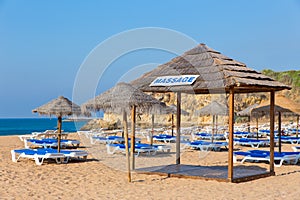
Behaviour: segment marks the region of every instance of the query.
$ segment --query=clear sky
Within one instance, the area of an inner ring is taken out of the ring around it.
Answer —
[[[72,94],[75,77],[83,61],[96,46],[111,36],[130,29],[146,27],[159,27],[172,29],[187,35],[200,43],[204,43],[230,57],[245,63],[249,67],[259,70],[267,68],[277,71],[300,69],[300,0],[259,0],[243,1],[239,0],[231,1],[209,0],[211,1],[191,0],[180,1],[174,0],[128,1],[66,0],[62,1],[58,0],[0,0],[0,117],[36,117],[30,112],[33,108],[37,107],[60,95],[72,98]],[[142,52],[122,57],[119,61],[113,64],[121,70],[129,70],[131,65],[140,65],[144,63],[165,63],[175,56],[158,50],[151,52]],[[109,82],[96,90],[100,93],[113,86],[115,82]],[[115,72],[107,72],[112,76]]]

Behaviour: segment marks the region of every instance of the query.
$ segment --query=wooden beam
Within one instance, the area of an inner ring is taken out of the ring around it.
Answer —
[[[233,141],[234,123],[234,88],[232,87],[230,88],[229,99],[229,142],[228,159],[228,181],[232,182],[233,178]]]
[[[135,168],[135,155],[134,157],[135,149],[135,132],[136,116],[136,106],[134,106],[136,105],[132,106],[131,113],[131,155],[130,153],[131,159],[131,169],[134,170]]]
[[[177,165],[180,164],[180,134],[181,118],[181,92],[177,92],[177,106],[176,123],[176,163]]]
[[[270,173],[274,173],[274,135],[275,113],[275,93],[276,92],[272,91],[270,93]]]
[[[128,182],[131,182],[131,174],[130,163],[129,150],[128,146],[129,148],[128,137],[128,128],[127,119],[127,115],[125,111],[123,111],[123,127],[124,131],[125,143],[125,152],[126,154],[127,168]]]

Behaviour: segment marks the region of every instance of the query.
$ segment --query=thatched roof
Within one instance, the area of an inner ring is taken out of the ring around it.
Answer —
[[[173,105],[167,106],[166,110],[167,114],[177,114],[177,106],[175,104],[171,104]],[[185,115],[185,116],[189,115],[189,112],[185,111],[186,110],[181,109],[181,115]]]
[[[235,92],[264,92],[273,90],[277,91],[285,89],[290,89],[290,87],[279,82],[252,69],[248,68],[245,64],[230,58],[213,49],[209,48],[205,44],[201,44],[166,63],[159,66],[155,69],[145,74],[141,77],[131,82],[135,86],[146,92],[172,92],[177,91],[200,94],[211,93],[221,93],[227,91],[228,93],[230,86],[234,87]],[[149,86],[157,77],[169,76],[172,75],[200,75],[193,84],[188,86]]]
[[[292,101],[292,100],[289,99],[280,94],[279,94],[275,96],[275,112],[279,112],[287,114],[300,115],[300,104]],[[270,109],[270,105],[269,107],[270,102],[268,101],[263,101],[258,107],[252,110],[251,114],[260,113],[268,114]]]
[[[239,116],[250,116],[251,115],[251,111],[255,108],[259,106],[258,104],[254,104],[250,106],[249,106],[245,109],[236,113],[238,117]]]
[[[83,104],[83,108],[90,110],[103,110],[106,112],[121,113],[124,111],[129,112],[132,107],[135,106],[137,107],[137,112],[158,113],[160,112],[162,106],[165,107],[164,103],[159,101],[151,96],[146,94],[127,83],[119,83],[114,87],[92,99]]]
[[[252,109],[251,114],[256,116],[260,116],[269,115],[270,111],[270,105],[265,105],[267,106],[260,106],[256,108]],[[276,114],[277,113],[280,112],[286,115],[291,115],[295,114],[294,112],[286,108],[280,107],[282,106],[275,105],[274,109]]]
[[[60,116],[79,115],[81,114],[81,108],[76,104],[72,102],[68,99],[62,96],[59,96],[58,98],[51,101],[31,111],[37,113],[44,115],[51,115]]]
[[[224,116],[228,115],[228,107],[225,105],[221,104],[216,101],[212,101],[211,103],[206,106],[205,106],[199,110],[196,110],[194,114],[198,116],[209,115],[222,115]]]

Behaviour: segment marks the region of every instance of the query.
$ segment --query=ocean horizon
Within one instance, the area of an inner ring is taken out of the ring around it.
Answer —
[[[42,132],[46,130],[56,130],[57,128],[57,118],[53,117],[54,118],[0,118],[0,136],[15,135],[30,134],[33,132]],[[86,122],[87,124],[87,120],[82,120],[84,121],[63,121],[62,124],[62,130],[64,130],[64,132],[75,132],[81,128]]]

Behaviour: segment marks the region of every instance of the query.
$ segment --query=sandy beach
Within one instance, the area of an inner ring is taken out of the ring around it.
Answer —
[[[85,145],[86,148],[80,148],[88,150],[90,154],[86,162],[71,162],[67,164],[45,163],[41,166],[37,166],[33,161],[26,159],[21,159],[17,164],[11,161],[10,150],[14,149],[23,148],[23,144],[17,136],[2,136],[0,140],[0,199],[113,199],[218,199],[299,199],[300,169],[300,165],[285,165],[279,168],[275,168],[276,176],[275,176],[238,184],[221,182],[179,178],[170,178],[162,176],[154,175],[133,174],[133,182],[128,184],[126,174],[122,168],[124,159],[124,155],[119,155],[115,157],[109,156],[103,152],[97,156],[95,152],[100,145],[98,144],[91,146]],[[199,151],[188,150],[182,154],[182,163],[189,164],[209,165],[214,164],[226,164],[227,152],[211,152],[203,158],[199,157]],[[137,166],[144,166],[146,160],[153,165],[168,162],[172,163],[173,156],[164,156],[164,154],[159,154],[150,158],[146,156],[141,156],[137,158]],[[290,145],[284,145],[283,149],[291,151]],[[258,166],[267,168],[268,164],[254,164]],[[73,138],[79,138],[74,134]],[[255,165],[250,163],[244,165]],[[114,165],[111,163],[119,163]]]

